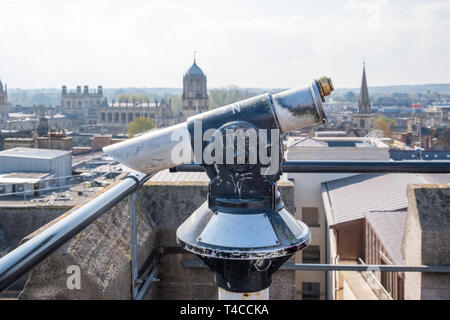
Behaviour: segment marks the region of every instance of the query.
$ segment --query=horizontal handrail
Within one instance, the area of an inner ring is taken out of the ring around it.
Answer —
[[[450,173],[450,161],[418,161],[414,160],[398,161],[359,161],[348,160],[344,161],[326,160],[303,160],[295,161],[289,160],[282,163],[282,171],[286,173]],[[170,172],[203,172],[203,167],[194,163],[181,165],[170,169]]]
[[[348,264],[299,264],[287,262],[280,267],[280,270],[301,271],[346,271],[369,272],[373,271],[386,272],[415,272],[438,273],[450,273],[450,266],[429,266],[421,265],[417,266],[397,265],[370,265]],[[203,261],[199,260],[182,260],[182,266],[189,268],[207,268]]]
[[[133,172],[126,176],[123,180],[81,207],[76,210],[15,249],[0,259],[0,292],[5,290],[19,278],[38,264],[81,231],[105,213],[119,202],[138,189],[140,185],[146,181],[150,176],[139,172]]]

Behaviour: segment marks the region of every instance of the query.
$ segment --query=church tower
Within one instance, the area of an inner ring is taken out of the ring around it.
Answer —
[[[371,104],[369,96],[365,67],[365,63],[363,63],[363,72],[361,85],[360,94],[358,102],[358,112],[353,114],[353,125],[357,130],[360,136],[365,136],[371,131],[375,129],[375,114],[371,112]]]
[[[7,88],[6,83],[4,87],[3,84],[0,79],[0,106],[6,105],[8,104],[7,99]]]
[[[363,63],[363,73],[361,87],[360,92],[360,96],[358,102],[358,112],[361,114],[369,114],[371,111],[371,105],[368,90],[366,76],[365,67],[365,63]]]
[[[182,110],[184,120],[188,117],[208,110],[207,78],[201,69],[197,64],[195,54],[193,64],[187,71],[184,75],[183,80]]]
[[[0,119],[5,118],[10,111],[11,111],[11,107],[9,106],[8,101],[7,87],[6,83],[4,86],[0,79]]]

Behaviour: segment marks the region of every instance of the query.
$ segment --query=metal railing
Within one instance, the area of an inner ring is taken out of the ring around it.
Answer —
[[[150,176],[136,171],[128,175],[119,183],[76,210],[15,249],[0,259],[0,293],[6,289],[23,275],[30,270],[47,257],[114,206],[123,199],[138,189]]]
[[[450,173],[450,161],[333,161],[323,160],[305,161],[285,161],[282,165],[282,171],[286,173]],[[202,172],[203,168],[197,164],[186,164],[170,169],[171,172]]]
[[[151,176],[135,171],[127,176],[120,182],[40,233],[15,249],[0,259],[0,293],[6,289],[18,279],[25,274],[115,205],[138,189]],[[430,162],[420,161],[285,161],[282,166],[283,172],[312,173],[430,173],[450,173],[450,161],[434,161]],[[344,265],[322,264],[291,264],[287,263],[280,269],[291,270],[338,271],[369,271],[376,267],[378,271],[396,272],[450,272],[450,266],[405,266],[383,265]],[[142,280],[143,270],[136,270],[137,262],[133,257],[133,279],[132,289],[134,298],[141,298],[158,269],[151,272],[149,276]],[[196,164],[191,164],[172,168],[170,172],[193,171],[203,171],[202,167]],[[136,241],[136,225],[133,226],[131,241]],[[199,266],[198,261],[185,265],[193,267]],[[131,243],[133,256],[136,257],[136,250]]]
[[[307,263],[301,264],[286,262],[280,268],[280,270],[301,271],[346,271],[369,272],[376,270],[382,272],[417,272],[424,273],[422,272],[431,273],[450,273],[450,266],[427,266],[423,265],[419,266],[395,265],[385,265],[339,264],[311,264]],[[201,260],[186,260],[182,262],[182,266],[190,268],[206,268],[207,266]]]
[[[377,276],[379,276],[380,272],[376,269],[372,267],[372,270],[365,272],[361,272],[360,274],[367,284],[375,294],[380,300],[393,300],[392,296],[391,295],[384,287],[380,281]],[[364,261],[360,258],[358,258],[358,263],[364,265],[365,265]]]

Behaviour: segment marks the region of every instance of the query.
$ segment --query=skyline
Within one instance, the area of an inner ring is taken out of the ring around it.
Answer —
[[[4,45],[0,53],[0,78],[10,89],[59,88],[64,84],[70,87],[87,84],[91,87],[102,85],[106,88],[145,87],[181,88],[183,74],[193,62],[193,52],[197,51],[197,62],[208,77],[208,87],[214,88],[232,85],[251,88],[286,88],[306,84],[314,78],[324,75],[332,77],[336,88],[356,88],[360,86],[363,62],[366,62],[369,87],[396,85],[450,83],[450,62],[448,58],[450,29],[450,1],[393,0],[373,1],[321,1],[321,6],[303,1],[279,1],[277,6],[269,1],[259,1],[212,3],[203,0],[193,1],[187,6],[181,1],[152,1],[132,0],[125,5],[118,1],[58,1],[46,0],[32,1],[21,0],[0,4],[0,18],[5,26],[0,29],[0,36]]]

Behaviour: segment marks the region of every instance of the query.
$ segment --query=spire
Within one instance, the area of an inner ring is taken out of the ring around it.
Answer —
[[[0,80],[0,93],[3,93],[3,85],[1,79]]]
[[[194,49],[194,65],[196,62],[196,52]]]
[[[363,62],[363,73],[361,87],[360,92],[360,96],[358,102],[358,112],[361,114],[366,114],[370,113],[371,110],[370,101],[367,84],[365,68],[365,62]]]

